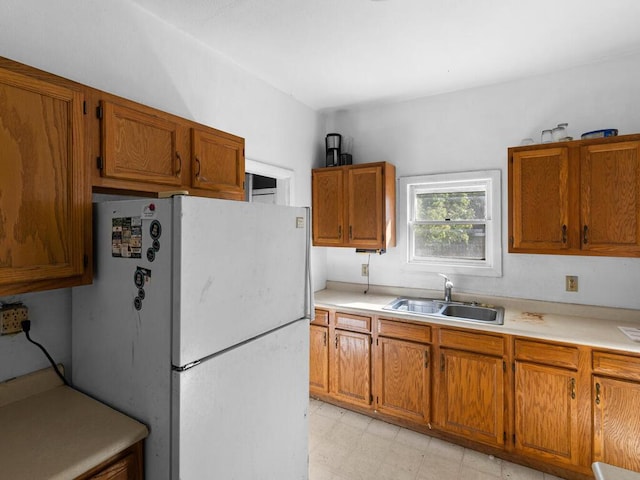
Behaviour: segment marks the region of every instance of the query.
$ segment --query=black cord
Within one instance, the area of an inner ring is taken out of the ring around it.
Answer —
[[[369,254],[368,253],[367,270],[367,287],[365,291],[364,290],[364,294],[367,294],[370,286],[370,259],[371,255]]]
[[[31,324],[30,320],[25,320],[20,323],[28,341],[39,347],[46,356],[52,366],[54,370],[60,378],[63,381],[64,385],[69,385],[67,381],[57,367],[56,363],[54,361],[45,348],[40,344],[31,339],[29,333]]]

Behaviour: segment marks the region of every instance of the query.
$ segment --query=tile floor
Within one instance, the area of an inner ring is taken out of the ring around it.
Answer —
[[[431,437],[427,436],[310,398],[309,417],[310,436],[309,447],[310,480],[559,480],[557,477],[505,461]]]

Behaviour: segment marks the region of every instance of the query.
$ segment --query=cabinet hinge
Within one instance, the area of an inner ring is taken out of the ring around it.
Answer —
[[[514,238],[515,237],[511,236],[509,237],[509,241],[512,247],[514,244]]]
[[[83,259],[83,264],[84,268],[87,268],[89,263],[88,256],[87,254],[84,254]]]
[[[96,157],[96,165],[99,170],[103,170],[103,160],[101,156],[97,156],[99,157]]]
[[[87,113],[87,105],[86,101],[83,101],[83,114],[86,115]]]
[[[515,374],[516,368],[516,366],[515,361],[512,365],[512,370]]]
[[[97,108],[96,106],[96,115],[98,119],[102,119],[103,117],[103,110],[102,106],[98,106]]]

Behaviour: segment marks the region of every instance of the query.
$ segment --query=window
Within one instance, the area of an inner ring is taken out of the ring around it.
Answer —
[[[501,242],[500,170],[467,172],[400,178],[400,190],[407,200],[402,202],[406,209],[407,247],[407,262],[429,271],[490,276],[501,276]]]

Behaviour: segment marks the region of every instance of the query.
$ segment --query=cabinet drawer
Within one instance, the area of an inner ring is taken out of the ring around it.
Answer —
[[[335,328],[371,333],[371,317],[339,312],[336,312],[335,317]]]
[[[325,310],[315,309],[315,317],[313,321],[311,323],[313,324],[327,326],[329,325],[329,312]]]
[[[558,345],[535,341],[519,339],[515,340],[515,356],[517,360],[522,360],[537,363],[574,369],[578,368],[579,353],[578,348],[569,346]]]
[[[473,352],[484,353],[491,355],[503,356],[505,349],[503,337],[472,332],[444,329],[440,329],[440,345],[444,347],[449,347]]]
[[[593,368],[594,372],[608,375],[618,377],[640,380],[640,357],[597,351],[593,351]]]
[[[431,343],[431,327],[426,325],[418,325],[400,322],[387,319],[378,319],[378,334],[382,336],[415,341],[423,343]]]

